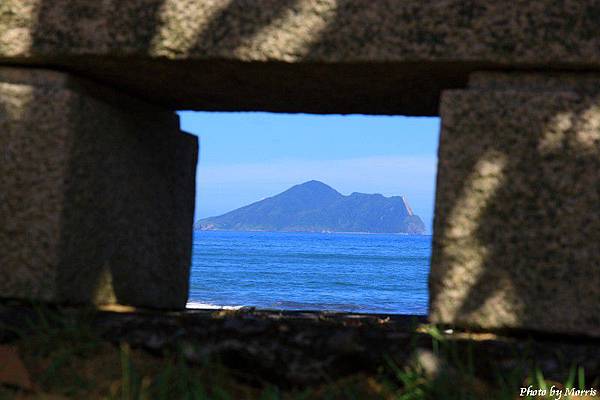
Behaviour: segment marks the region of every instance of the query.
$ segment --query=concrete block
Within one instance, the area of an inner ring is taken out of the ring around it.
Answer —
[[[187,300],[191,249],[197,139],[180,131],[177,115],[88,81],[52,71],[0,67],[0,297],[66,303],[117,303],[160,308],[182,308]]]
[[[600,167],[600,76],[585,74],[550,75],[546,74],[504,74],[480,73],[472,76],[469,89],[445,91],[441,105],[442,127],[439,155],[434,242],[430,280],[430,318],[434,322],[489,329],[515,328],[548,332],[600,336]]]

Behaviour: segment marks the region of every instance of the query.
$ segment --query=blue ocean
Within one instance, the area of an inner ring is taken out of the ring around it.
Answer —
[[[248,306],[265,309],[284,310],[322,310],[367,313],[427,314],[428,300],[427,276],[429,269],[431,246],[431,236],[419,235],[316,233],[227,232],[221,231],[195,231],[194,236],[190,294],[188,307],[212,308]]]

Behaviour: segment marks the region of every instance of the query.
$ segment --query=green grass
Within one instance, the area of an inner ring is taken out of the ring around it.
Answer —
[[[426,330],[432,341],[431,347],[432,353],[442,361],[443,366],[438,374],[433,377],[417,365],[409,365],[401,368],[388,358],[388,368],[393,371],[394,379],[386,381],[392,385],[394,394],[393,399],[398,400],[442,399],[453,400],[478,400],[482,399],[497,400],[512,400],[517,398],[521,387],[531,385],[535,389],[548,389],[553,385],[559,388],[577,388],[583,390],[592,387],[597,388],[600,383],[600,378],[596,379],[591,386],[586,386],[584,367],[571,365],[565,383],[549,381],[545,379],[542,369],[536,362],[534,357],[529,357],[527,351],[520,360],[522,365],[530,365],[529,372],[517,368],[509,372],[495,371],[495,381],[484,381],[477,376],[477,371],[475,367],[475,356],[472,343],[467,343],[466,348],[460,351],[455,341],[447,340],[436,326],[429,326]],[[556,398],[549,396],[545,397],[520,397],[526,399]]]

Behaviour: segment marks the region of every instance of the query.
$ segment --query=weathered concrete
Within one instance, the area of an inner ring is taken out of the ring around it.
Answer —
[[[40,70],[0,68],[0,292],[2,296],[59,302],[82,303],[100,303],[115,302],[151,307],[178,308],[184,307],[187,297],[197,146],[196,138],[179,132],[178,118],[174,113],[161,110],[106,88],[59,73]]]
[[[515,328],[600,336],[600,149],[600,75],[578,74],[555,75],[543,74],[482,74],[473,75],[469,89],[445,92],[441,101],[442,126],[437,187],[435,232],[430,281],[431,308],[431,321],[485,328]]]
[[[258,110],[327,113],[362,113],[436,115],[440,90],[465,86],[469,72],[483,69],[600,70],[600,37],[597,33],[600,6],[596,0],[544,0],[520,1],[510,6],[495,0],[436,0],[425,2],[418,0],[266,0],[255,1],[138,0],[122,1],[52,0],[4,0],[0,5],[0,62],[49,66],[76,72],[110,84],[172,109],[233,110]]]

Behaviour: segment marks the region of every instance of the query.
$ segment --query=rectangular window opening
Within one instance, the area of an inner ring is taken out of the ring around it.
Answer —
[[[181,111],[180,116],[183,130],[200,136],[200,148],[196,185],[196,203],[192,262],[188,308],[226,308],[255,307],[259,309],[328,311],[361,313],[426,315],[428,304],[428,279],[430,261],[439,124],[439,118],[391,116],[281,114],[258,112],[199,112]]]

